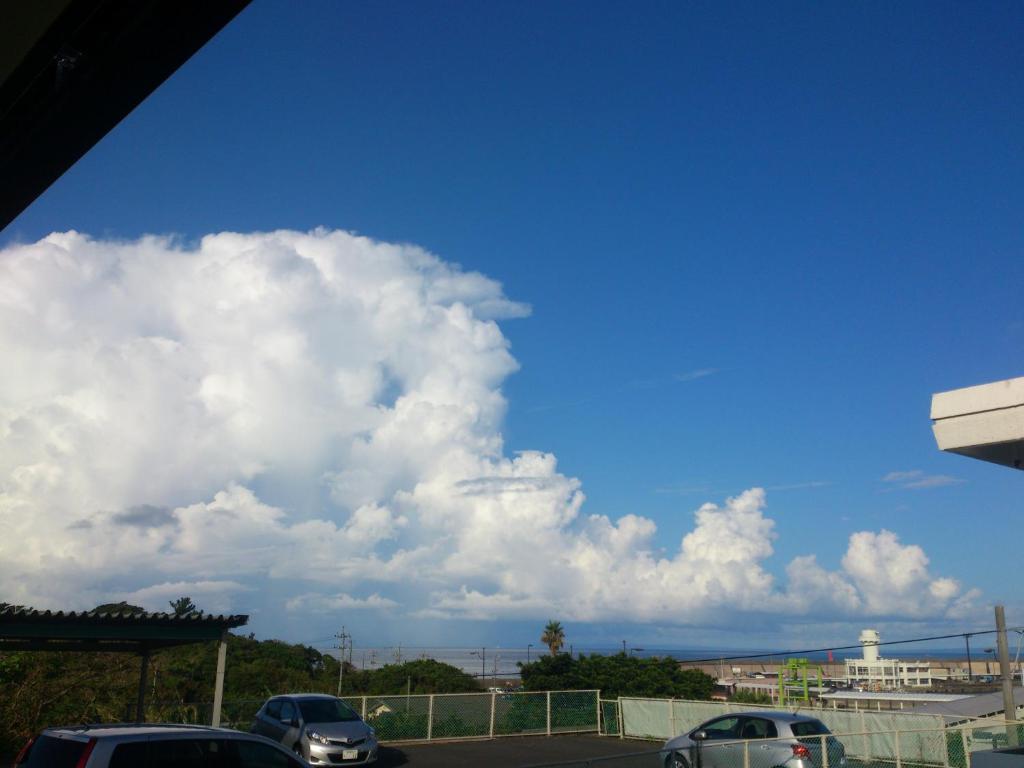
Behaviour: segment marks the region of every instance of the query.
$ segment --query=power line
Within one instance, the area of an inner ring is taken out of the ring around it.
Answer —
[[[862,644],[842,646],[829,646],[811,649],[777,651],[761,653],[725,656],[719,655],[703,659],[680,659],[680,663],[691,664],[714,663],[726,660],[733,661],[747,659],[768,658],[777,656],[802,655],[832,651],[862,649]],[[961,638],[967,638],[978,635],[996,634],[997,630],[991,629],[927,637],[872,643],[872,647],[926,642],[938,640]],[[1024,629],[1020,627],[1011,627],[1009,631],[1016,631]]]
[[[830,651],[861,650],[863,646],[858,643],[849,645],[838,646],[834,645],[808,649],[796,649],[778,650],[746,654],[732,654],[728,655],[718,654],[706,658],[688,659],[676,659],[682,664],[716,663],[727,660],[731,661],[824,653]],[[951,633],[948,634],[872,643],[874,647],[902,645],[952,639],[968,639],[972,637],[998,633],[995,629]],[[434,651],[472,651],[476,648],[461,646],[418,646],[401,644],[403,645],[382,645],[381,648],[397,648],[409,651],[415,650]],[[1007,631],[1024,632],[1024,626],[1008,627]],[[611,652],[611,648],[603,649],[596,648],[588,650],[599,652],[604,651]],[[670,653],[687,649],[659,649]],[[502,650],[514,652],[524,650],[510,647]],[[324,649],[323,645],[313,644],[317,650]],[[338,647],[334,645],[331,650]]]

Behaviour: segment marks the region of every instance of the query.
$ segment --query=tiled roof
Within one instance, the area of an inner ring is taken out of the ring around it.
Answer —
[[[245,625],[248,620],[248,615],[218,615],[199,613],[177,616],[171,613],[126,611],[107,612],[89,611],[62,611],[40,610],[22,606],[4,605],[0,609],[0,623],[12,621],[37,623],[49,623],[54,622],[82,624],[177,625],[193,625],[197,624],[221,626],[226,629]]]

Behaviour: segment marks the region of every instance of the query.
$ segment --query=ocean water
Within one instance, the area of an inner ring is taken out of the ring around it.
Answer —
[[[431,659],[454,666],[469,674],[486,679],[507,679],[519,676],[519,663],[527,663],[550,653],[546,647],[518,648],[448,648],[405,646],[356,649],[352,653],[352,662],[357,668],[374,669],[384,665],[419,659]],[[788,658],[799,656],[820,663],[828,660],[828,652],[796,653],[792,651],[643,648],[627,647],[630,655],[645,658],[670,656],[681,661],[703,660],[709,663],[761,663],[772,666],[784,663]],[[965,657],[962,650],[947,649],[889,649],[884,646],[879,650],[884,658],[913,659],[956,659]],[[572,652],[575,657],[581,654],[613,655],[623,652],[620,647],[565,647],[562,652]],[[860,658],[862,653],[858,650],[834,651],[832,660],[839,662],[847,658]],[[982,659],[981,652],[975,654],[972,648],[972,657]]]

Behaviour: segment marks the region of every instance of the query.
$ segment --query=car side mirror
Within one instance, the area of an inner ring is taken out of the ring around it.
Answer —
[[[703,741],[708,739],[708,735],[706,730],[697,730],[691,734],[691,739],[695,741]]]

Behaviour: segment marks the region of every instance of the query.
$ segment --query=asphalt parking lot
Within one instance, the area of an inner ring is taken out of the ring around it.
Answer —
[[[549,737],[511,737],[489,740],[430,743],[413,743],[381,746],[377,768],[396,768],[401,765],[410,768],[441,768],[464,766],[485,766],[489,768],[522,768],[553,763],[577,763],[591,759],[657,751],[659,744],[654,742],[587,735],[562,735]],[[649,765],[653,768],[658,764],[653,754],[625,762],[611,761],[608,768],[628,768]]]

